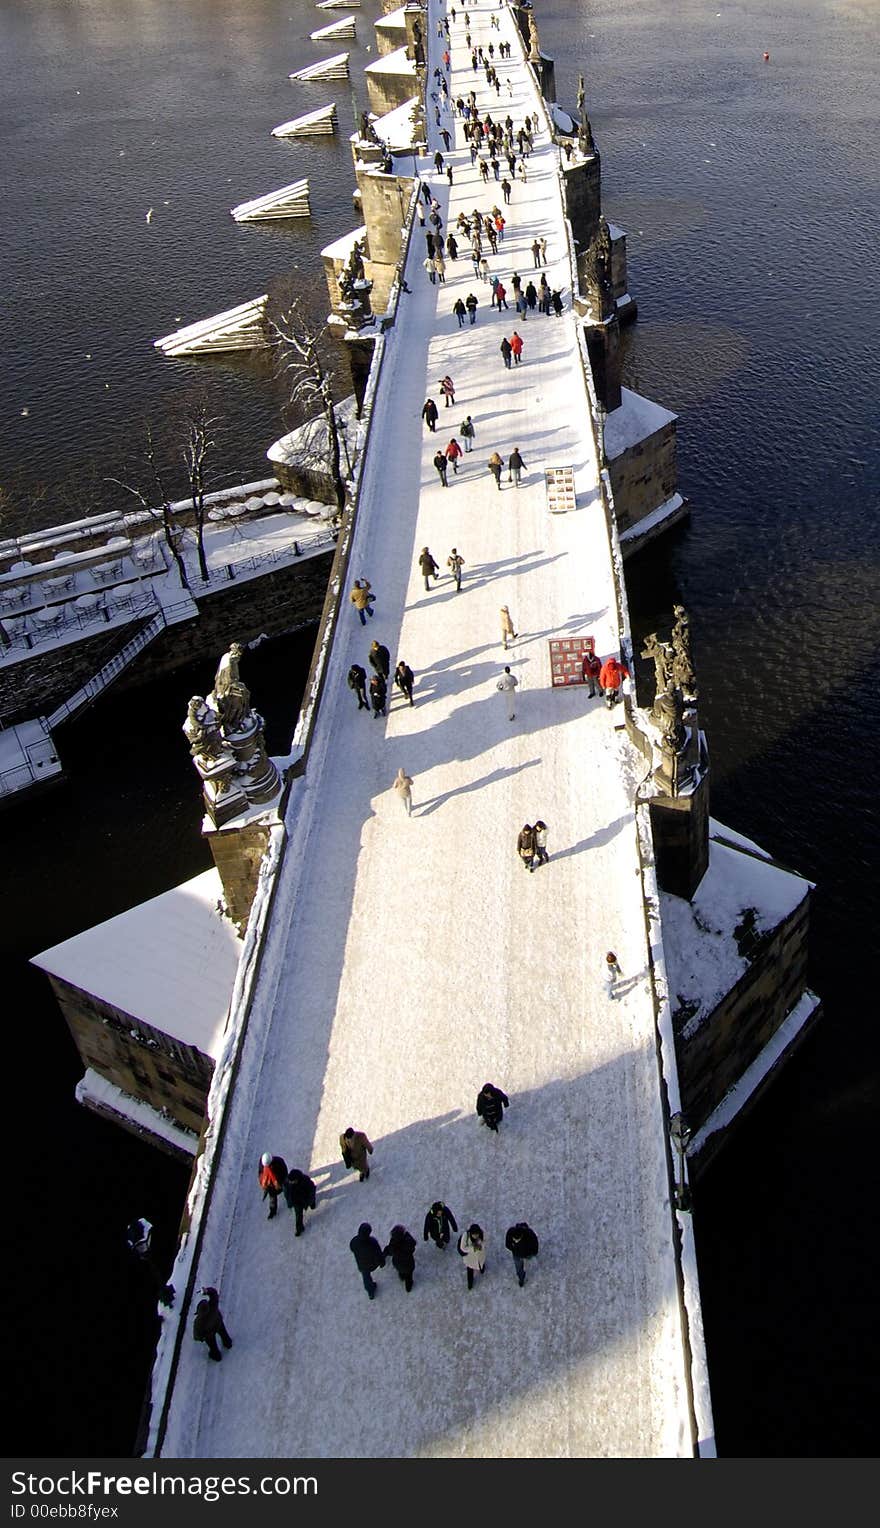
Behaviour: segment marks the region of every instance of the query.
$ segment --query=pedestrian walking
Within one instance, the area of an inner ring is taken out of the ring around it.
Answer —
[[[540,245],[541,259],[543,264],[546,265],[547,261],[547,241],[546,237],[541,237],[539,241]]]
[[[540,268],[541,262],[541,248],[540,241],[537,237],[533,242],[531,248],[533,256],[534,268]]]
[[[390,670],[390,653],[386,646],[374,640],[371,644],[368,656],[368,660],[375,673],[387,682]]]
[[[449,256],[454,262],[457,258],[458,248],[458,244],[453,233],[450,233],[446,240],[446,248]]]
[[[510,369],[511,365],[512,347],[510,341],[504,337],[499,348],[503,356],[505,368]]]
[[[496,486],[500,492],[501,486],[501,473],[505,462],[496,449],[492,454],[488,460],[487,465],[488,469],[494,477],[496,482]]]
[[[537,304],[537,291],[531,279],[527,284],[524,293],[526,303],[529,311],[534,311]]]
[[[426,400],[422,410],[422,416],[430,431],[434,432],[436,428],[436,424],[438,416],[438,410],[435,401],[429,397]]]
[[[533,825],[534,840],[538,867],[549,862],[549,855],[546,848],[548,831],[546,823],[540,819]]]
[[[424,546],[421,551],[417,562],[423,577],[426,591],[430,591],[430,585],[429,580],[432,576],[436,578],[439,574],[439,568],[427,546]]]
[[[514,705],[515,690],[518,685],[518,679],[512,675],[509,666],[505,666],[504,673],[496,684],[496,690],[503,695],[508,711],[508,719],[512,721],[515,717]]]
[[[373,1154],[374,1148],[364,1132],[349,1125],[339,1137],[340,1149],[344,1164],[348,1168],[358,1172],[360,1181],[365,1181],[370,1175],[368,1156]]]
[[[438,149],[434,156],[434,160],[435,170],[439,173],[443,170],[444,162],[443,154]]]
[[[404,1284],[405,1292],[411,1292],[413,1285],[413,1281],[416,1243],[414,1237],[399,1223],[392,1228],[388,1243],[383,1252],[384,1259],[390,1257],[392,1264]]]
[[[616,656],[612,655],[601,666],[599,677],[599,684],[602,689],[607,709],[611,709],[618,700],[623,679],[629,676],[628,668]]]
[[[383,677],[379,674],[374,674],[370,681],[369,692],[374,719],[386,714],[387,686]]]
[[[485,184],[488,184],[489,176],[489,166],[485,159],[480,158],[479,172],[482,179]]]
[[[267,1218],[274,1218],[277,1214],[277,1203],[279,1194],[283,1192],[288,1176],[288,1170],[283,1158],[267,1152],[262,1155],[258,1170],[258,1179],[262,1192],[262,1198],[264,1202],[268,1197],[270,1205]]]
[[[615,953],[610,950],[606,955],[604,965],[604,976],[607,992],[609,999],[615,999],[617,995],[617,982],[622,979],[623,974]]]
[[[421,201],[417,205],[417,214],[420,227],[424,230],[425,226],[425,211]]]
[[[413,671],[405,661],[401,659],[396,666],[394,674],[394,682],[412,707],[413,704],[413,692],[414,678]]]
[[[467,310],[463,301],[459,296],[453,306],[453,311],[457,318],[459,328],[464,326]]]
[[[425,270],[432,285],[436,283],[436,274],[435,259],[430,252],[422,262]]]
[[[461,587],[462,569],[464,564],[464,560],[454,546],[447,561],[447,565],[456,584],[456,592],[460,592]]]
[[[453,168],[451,164],[447,164],[445,173],[449,185],[452,186],[454,179]]]
[[[584,682],[589,685],[589,698],[594,698],[596,694],[596,682],[601,672],[601,664],[599,658],[592,649],[584,652],[582,660],[582,677]]]
[[[564,305],[562,297],[559,291],[554,289],[551,294],[550,301],[556,316],[561,316],[564,310]]]
[[[473,448],[473,441],[475,437],[475,428],[473,424],[472,418],[469,414],[461,423],[459,432],[464,442],[464,450],[465,454],[469,454]]]
[[[510,348],[512,352],[515,364],[519,365],[522,355],[524,342],[518,331],[514,330],[510,337]]]
[[[465,300],[465,305],[468,311],[471,325],[475,325],[476,312],[478,305],[478,300],[475,295],[471,291]]]
[[[441,285],[445,283],[445,261],[442,255],[438,253],[434,255],[433,263],[434,271],[438,281]]]
[[[441,1201],[435,1201],[426,1213],[423,1230],[423,1240],[432,1239],[439,1250],[443,1250],[449,1242],[451,1237],[451,1232],[457,1233],[458,1229],[457,1223],[451,1210]]]
[[[509,1097],[499,1088],[490,1082],[486,1082],[477,1096],[476,1105],[476,1114],[492,1132],[497,1133],[503,1117],[503,1112],[509,1105]]]
[[[402,803],[408,816],[411,816],[412,808],[412,789],[413,781],[401,767],[398,771],[393,783],[393,787]]]
[[[474,1276],[477,1271],[482,1275],[485,1270],[486,1254],[486,1240],[482,1228],[475,1221],[460,1237],[458,1243],[458,1254],[464,1259],[467,1281],[467,1290],[472,1290],[474,1283]]]
[[[542,270],[539,286],[539,310],[543,312],[547,317],[550,313],[550,289],[546,279],[546,276]]]
[[[451,142],[450,134],[447,129],[442,129],[440,135],[444,142],[444,146],[448,152],[450,148]]]
[[[442,486],[448,487],[447,472],[448,460],[444,449],[438,449],[433,458],[433,463],[439,475]]]
[[[366,625],[366,615],[372,617],[374,613],[372,608],[376,598],[372,593],[370,583],[363,579],[356,579],[350,594],[350,601],[355,607],[362,625]]]
[[[505,1246],[512,1255],[519,1287],[523,1287],[526,1279],[525,1262],[538,1255],[539,1244],[537,1235],[527,1222],[519,1222],[508,1229],[505,1239]]]
[[[369,709],[366,697],[366,672],[359,664],[353,664],[349,670],[347,678],[348,687],[357,695],[358,703],[358,709]]]
[[[502,307],[508,311],[508,304],[506,300],[506,288],[499,282],[495,290],[495,297],[497,306],[500,312]]]
[[[208,1357],[214,1361],[222,1361],[222,1356],[217,1341],[218,1335],[227,1351],[232,1347],[232,1340],[226,1328],[219,1304],[219,1294],[216,1288],[209,1286],[200,1291],[203,1297],[199,1300],[193,1320],[193,1337],[195,1341],[205,1343],[208,1347]]]
[[[455,401],[455,387],[452,379],[448,374],[442,378],[438,384],[441,392],[445,399],[445,407],[453,406]]]
[[[462,455],[462,449],[456,438],[452,437],[446,447],[446,456],[448,461],[452,465],[454,474],[458,473],[458,462]]]
[[[500,212],[495,218],[494,225],[498,239],[503,243],[506,224],[506,220]]]
[[[511,287],[513,294],[515,300],[519,298],[522,288],[522,282],[521,278],[517,272],[514,272],[511,278]]]
[[[372,1235],[372,1225],[364,1221],[359,1227],[356,1235],[348,1244],[353,1255],[365,1289],[371,1300],[375,1298],[377,1286],[372,1277],[373,1272],[385,1266],[386,1260],[377,1240]]]
[[[508,639],[512,639],[516,638],[517,634],[513,627],[512,621],[508,607],[504,604],[500,609],[502,643],[505,650],[508,648]]]
[[[519,832],[517,840],[517,852],[522,862],[529,871],[533,873],[536,858],[535,833],[533,826],[527,823]]]
[[[510,181],[505,177],[501,183],[501,187],[505,204],[509,205],[511,197],[512,186]]]
[[[486,281],[490,280],[488,262],[484,255],[479,259],[478,272],[481,280]]]
[[[285,1197],[288,1208],[293,1211],[295,1219],[295,1236],[299,1237],[304,1232],[304,1211],[315,1209],[317,1192],[315,1183],[308,1175],[298,1168],[293,1168],[289,1173],[285,1187]]]
[[[508,459],[508,481],[512,477],[516,489],[520,486],[520,480],[522,471],[527,469],[518,447],[515,446]]]

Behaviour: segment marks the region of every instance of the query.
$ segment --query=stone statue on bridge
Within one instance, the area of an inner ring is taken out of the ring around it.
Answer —
[[[540,62],[541,58],[540,42],[538,32],[537,22],[533,11],[530,10],[528,18],[529,34],[529,62]]]
[[[591,295],[599,311],[599,321],[605,323],[616,315],[616,302],[613,288],[612,265],[612,247],[609,227],[606,219],[600,214],[598,230],[589,248],[587,259],[587,275],[589,284],[592,289]]]
[[[234,641],[220,659],[213,692],[206,698],[198,695],[191,698],[183,728],[195,766],[202,780],[205,807],[214,825],[220,827],[254,805],[270,804],[280,788],[278,770],[266,753],[263,718],[251,707],[250,693],[240,676],[239,667],[245,648]]]
[[[237,731],[245,722],[250,712],[250,693],[239,675],[239,664],[245,650],[240,644],[233,642],[227,652],[222,656],[216,673],[213,694],[225,734]]]
[[[676,796],[693,785],[699,762],[699,731],[696,708],[697,686],[690,655],[690,622],[684,607],[674,606],[676,618],[669,642],[661,642],[656,632],[647,635],[641,653],[642,658],[652,658],[655,666],[655,699],[649,715],[659,732],[659,763],[652,773],[655,784],[664,795]]]
[[[596,156],[596,148],[591,126],[585,104],[585,96],[584,77],[581,73],[579,80],[577,103],[579,118],[578,147],[581,153],[586,157]]]

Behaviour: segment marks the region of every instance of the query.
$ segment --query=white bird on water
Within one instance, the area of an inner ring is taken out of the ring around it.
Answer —
[[[154,209],[151,205],[146,214],[146,220],[149,225],[151,223]]]

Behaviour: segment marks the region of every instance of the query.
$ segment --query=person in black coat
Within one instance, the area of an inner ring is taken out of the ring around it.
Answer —
[[[422,416],[428,426],[429,430],[433,432],[436,430],[436,426],[438,415],[438,410],[435,401],[429,397],[426,400],[422,410]]]
[[[347,681],[349,688],[357,695],[358,703],[358,709],[369,709],[366,693],[366,671],[359,665],[353,664],[348,672]]]
[[[413,698],[414,675],[412,670],[402,658],[397,664],[394,674],[394,682],[404,695],[411,707],[414,703]]]
[[[427,1212],[425,1219],[423,1233],[423,1240],[427,1241],[429,1237],[434,1241],[439,1250],[443,1250],[450,1240],[451,1233],[458,1230],[456,1220],[450,1209],[442,1201],[436,1201]]]
[[[277,1213],[278,1195],[284,1191],[288,1175],[288,1170],[283,1158],[266,1153],[262,1155],[258,1170],[259,1184],[263,1191],[263,1200],[269,1197],[270,1207],[267,1218],[274,1218]]]
[[[479,1092],[476,1102],[476,1112],[489,1129],[497,1133],[503,1116],[503,1110],[509,1106],[509,1098],[504,1092],[488,1081]]]
[[[383,1257],[391,1257],[392,1265],[396,1270],[407,1292],[411,1291],[413,1284],[415,1253],[416,1243],[411,1234],[401,1225],[395,1225],[390,1233],[389,1242],[384,1250]]]
[[[387,687],[384,677],[377,673],[371,678],[369,689],[374,718],[386,714]]]
[[[364,1222],[359,1226],[357,1234],[350,1242],[350,1249],[354,1257],[364,1285],[370,1299],[374,1299],[377,1286],[371,1276],[376,1269],[385,1266],[386,1260],[377,1240],[372,1236],[372,1228],[370,1223]]]
[[[303,1218],[305,1209],[314,1210],[316,1207],[316,1186],[312,1179],[298,1168],[290,1169],[285,1189],[285,1196],[288,1207],[295,1213],[295,1235],[300,1236],[304,1229]]]
[[[390,671],[390,653],[387,647],[377,641],[373,641],[368,656],[368,660],[375,673],[379,675],[387,682]]]
[[[217,1341],[218,1335],[227,1351],[232,1345],[232,1340],[225,1326],[219,1304],[219,1294],[215,1287],[207,1287],[202,1290],[202,1298],[198,1303],[193,1322],[193,1337],[195,1341],[207,1343],[209,1358],[218,1362],[223,1359]]]
[[[512,1255],[519,1285],[523,1287],[525,1280],[525,1261],[537,1255],[539,1250],[538,1236],[526,1222],[520,1222],[508,1229],[505,1239],[505,1245]]]

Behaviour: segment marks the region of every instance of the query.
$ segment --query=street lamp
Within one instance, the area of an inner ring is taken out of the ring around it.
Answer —
[[[691,1136],[691,1131],[680,1111],[671,1117],[669,1127],[670,1135],[678,1155],[678,1180],[675,1191],[676,1208],[683,1211],[690,1211],[692,1207],[691,1190],[686,1180],[685,1157],[686,1148]]]

